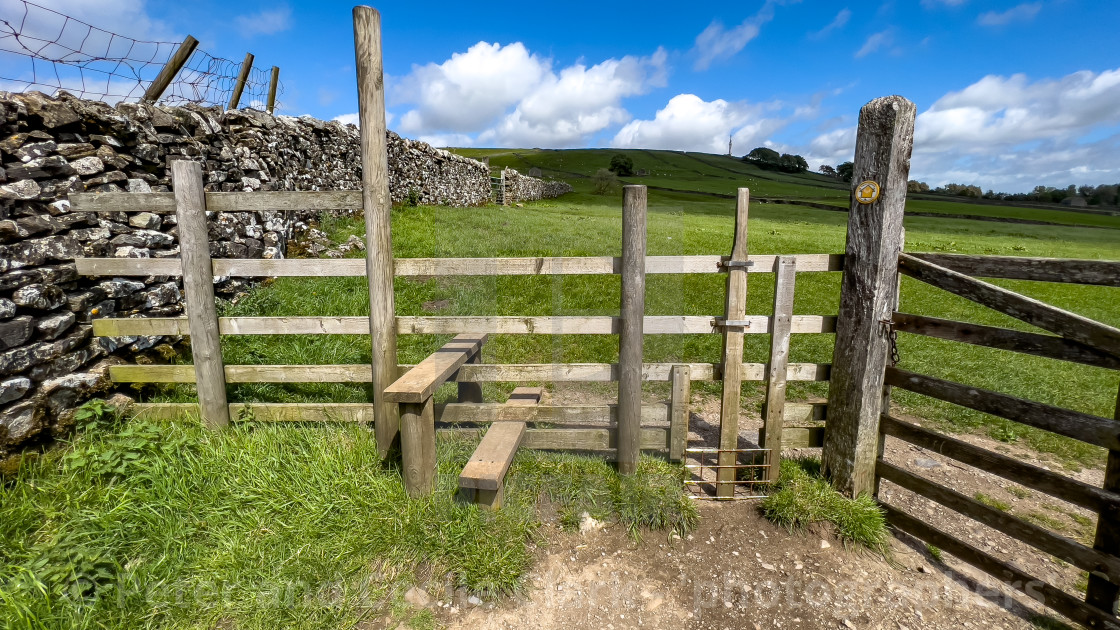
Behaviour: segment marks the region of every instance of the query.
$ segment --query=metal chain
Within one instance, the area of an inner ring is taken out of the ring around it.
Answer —
[[[890,343],[890,351],[889,360],[891,366],[897,366],[900,361],[900,356],[897,343],[897,332],[892,321],[890,320],[881,320],[880,324],[883,326],[887,333],[888,339]]]

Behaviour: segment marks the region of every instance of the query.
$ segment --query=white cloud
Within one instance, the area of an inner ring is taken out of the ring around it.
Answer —
[[[1013,22],[1021,21],[1023,22],[1032,20],[1042,9],[1042,2],[1033,2],[1021,4],[1002,12],[992,11],[984,13],[979,16],[977,21],[980,25],[989,26],[1003,26]]]
[[[585,142],[587,137],[608,127],[628,121],[631,115],[622,107],[622,99],[665,85],[667,53],[663,48],[648,57],[625,56],[620,59],[609,59],[590,66],[578,62],[554,73],[551,60],[532,54],[519,42],[505,46],[480,42],[464,53],[457,53],[444,63],[417,67],[394,88],[394,100],[415,105],[402,116],[400,125],[403,132],[458,146],[465,146],[473,133],[478,135],[471,142],[493,146],[571,146]]]
[[[936,186],[952,181],[1012,192],[1028,189],[1038,184],[1097,183],[1120,180],[1120,111],[1114,104],[1120,101],[1120,68],[1100,72],[1080,71],[1058,79],[1031,80],[1021,74],[1006,77],[989,75],[962,90],[945,95],[917,117],[912,175]],[[821,135],[810,143],[811,154],[838,161],[851,159],[855,141],[855,128],[840,128]]]
[[[853,55],[858,59],[875,52],[881,48],[890,46],[893,42],[894,38],[892,29],[888,29],[883,31],[877,32],[869,36],[861,48]]]
[[[355,113],[342,114],[331,119],[344,125],[348,124],[352,124],[359,127],[359,113],[355,112]],[[391,125],[395,115],[391,112],[386,112],[386,126]]]
[[[841,28],[847,24],[850,19],[852,13],[849,9],[845,8],[839,11],[831,22],[819,31],[813,32],[808,36],[812,39],[821,39],[825,37],[833,31]]]
[[[393,97],[396,102],[415,104],[401,119],[401,129],[406,133],[431,133],[437,131],[474,132],[494,122],[512,106],[533,92],[551,71],[551,61],[530,53],[521,42],[504,45],[479,42],[463,53],[457,53],[441,64],[432,63],[416,67],[395,86]]]
[[[753,147],[765,143],[771,134],[787,124],[786,120],[764,117],[765,112],[777,108],[776,104],[755,105],[742,102],[730,102],[720,99],[705,101],[693,94],[681,94],[671,98],[664,108],[657,111],[653,119],[632,121],[620,129],[611,142],[612,147],[684,150],[725,153],[729,136],[736,147]]]
[[[928,8],[935,8],[943,6],[956,7],[964,5],[968,0],[922,0],[922,5]]]
[[[737,54],[752,40],[759,35],[762,26],[774,18],[774,7],[778,5],[793,4],[801,0],[767,0],[762,8],[754,15],[749,17],[737,26],[728,29],[718,20],[711,23],[696,38],[692,52],[697,58],[694,65],[694,70],[706,70],[714,61],[727,59]]]
[[[292,13],[290,7],[282,6],[275,9],[261,11],[254,14],[238,16],[235,20],[237,26],[242,36],[251,37],[258,35],[272,35],[289,29],[292,24]]]

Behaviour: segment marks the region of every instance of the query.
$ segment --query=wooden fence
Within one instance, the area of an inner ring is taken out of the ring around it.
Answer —
[[[688,416],[689,382],[722,380],[728,407],[720,416],[726,470],[734,473],[739,466],[738,394],[744,381],[766,382],[764,449],[781,448],[783,419],[802,420],[820,406],[784,403],[786,381],[828,381],[829,365],[788,362],[792,334],[832,333],[836,317],[791,314],[796,272],[834,272],[842,269],[842,256],[822,254],[790,256],[747,255],[745,245],[732,256],[641,256],[627,268],[623,257],[450,258],[395,258],[390,267],[395,276],[622,275],[624,287],[644,283],[645,274],[725,274],[733,288],[740,282],[743,288],[729,297],[727,313],[714,316],[643,316],[637,308],[621,309],[620,316],[565,317],[473,316],[395,316],[390,334],[512,334],[619,335],[628,321],[641,321],[640,335],[681,334],[719,334],[725,337],[725,361],[718,363],[641,363],[641,345],[615,363],[549,364],[489,364],[474,362],[456,366],[449,378],[460,383],[511,382],[620,382],[620,397],[639,393],[642,381],[673,382],[675,392],[670,403],[640,406],[640,416],[629,425],[640,427],[640,449],[661,451],[678,461],[685,456]],[[121,211],[178,212],[182,259],[87,258],[77,260],[78,273],[88,276],[139,277],[158,275],[182,277],[187,298],[185,318],[101,318],[93,321],[96,336],[191,335],[195,365],[123,365],[110,368],[110,378],[119,383],[196,383],[201,409],[193,403],[139,403],[136,412],[161,417],[198,412],[209,426],[220,427],[251,409],[257,420],[378,422],[373,405],[346,403],[228,403],[225,398],[226,383],[372,383],[373,365],[223,365],[219,341],[222,335],[330,334],[369,335],[369,317],[218,317],[212,291],[213,277],[312,276],[366,276],[366,261],[342,259],[234,260],[209,258],[205,213],[214,207],[232,213],[242,201],[249,211],[264,208],[280,211],[344,209],[362,201],[355,193],[309,192],[201,193],[201,172],[196,163],[175,162],[173,172],[178,198],[162,194],[83,194],[70,197],[77,210],[93,212]],[[442,424],[483,423],[513,420],[568,425],[560,428],[530,428],[524,447],[592,451],[619,458],[621,406],[554,407],[545,405],[515,407],[463,400],[435,408],[435,416]],[[756,273],[777,274],[773,315],[745,315],[747,275]],[[744,334],[771,334],[771,351],[768,363],[743,363],[742,340]],[[736,227],[737,243],[746,243],[748,196],[743,190]],[[644,216],[631,210],[623,216],[628,228],[645,234]],[[810,442],[808,429],[797,427],[784,437],[800,446]],[[735,476],[727,474],[721,496],[734,497]],[[393,380],[414,366],[394,364]],[[636,380],[621,384],[628,367]],[[579,424],[600,424],[604,427],[574,427]]]

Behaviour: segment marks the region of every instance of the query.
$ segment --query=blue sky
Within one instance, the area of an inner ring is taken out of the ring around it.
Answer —
[[[736,2],[528,2],[510,4],[455,2],[388,2],[381,5],[391,128],[403,135],[449,146],[632,147],[725,152],[729,135],[737,155],[763,145],[804,155],[813,167],[851,159],[858,108],[877,95],[900,94],[917,103],[919,116],[912,177],[937,185],[952,181],[1010,192],[1045,185],[1117,183],[1120,177],[1120,3],[1112,0],[900,0],[890,1],[752,0]],[[190,32],[210,54],[236,59],[252,51],[261,67],[279,65],[285,89],[282,114],[348,119],[357,110],[350,3],[300,0],[279,1],[39,0],[44,5],[133,37],[177,40]]]

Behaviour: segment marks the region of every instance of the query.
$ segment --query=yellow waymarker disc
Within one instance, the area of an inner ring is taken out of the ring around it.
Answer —
[[[870,204],[877,200],[880,194],[880,188],[877,182],[871,181],[863,181],[856,188],[855,196],[857,201],[861,204]]]

